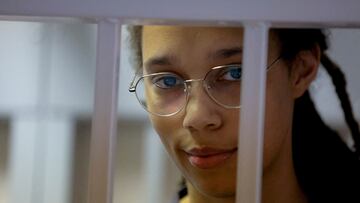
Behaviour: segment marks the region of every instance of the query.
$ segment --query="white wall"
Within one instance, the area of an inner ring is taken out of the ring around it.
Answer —
[[[0,112],[11,112],[24,111],[27,109],[36,107],[38,91],[37,89],[40,63],[40,47],[42,46],[41,39],[41,33],[42,25],[37,23],[19,23],[17,24],[9,22],[1,22],[0,33],[0,59],[1,63],[0,70],[1,71],[0,78],[0,91],[1,95],[0,106]]]

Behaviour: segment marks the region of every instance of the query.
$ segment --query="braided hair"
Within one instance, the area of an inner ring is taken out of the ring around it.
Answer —
[[[348,203],[355,202],[360,202],[360,195],[358,194],[360,187],[360,137],[359,128],[354,116],[348,94],[346,90],[346,81],[343,73],[339,67],[325,53],[328,47],[325,34],[319,29],[277,29],[274,30],[278,37],[281,44],[281,52],[284,59],[291,62],[299,51],[312,49],[314,46],[319,45],[321,52],[321,63],[330,76],[341,104],[345,117],[346,122],[350,129],[354,144],[355,152],[351,151],[336,132],[331,129],[323,122],[316,109],[311,99],[308,91],[302,96],[295,101],[293,121],[293,160],[296,175],[300,185],[308,198],[309,202],[344,202]]]

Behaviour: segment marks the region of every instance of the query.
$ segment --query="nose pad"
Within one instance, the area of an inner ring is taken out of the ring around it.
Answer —
[[[187,81],[185,81],[184,85],[185,83],[184,93],[185,91],[188,95],[189,94],[192,86],[191,87],[191,82]]]
[[[201,85],[200,90],[201,88],[202,87],[204,91],[205,91],[207,95],[208,94],[208,91],[207,90],[211,88],[205,81],[206,80],[200,79],[192,79],[194,80],[189,80],[185,81],[185,88],[184,90],[187,94],[188,97],[191,93],[191,89],[193,88],[192,83],[201,83]],[[205,96],[210,96],[208,95]]]
[[[192,131],[199,131],[207,129],[208,130],[212,130],[216,129],[220,127],[222,123],[221,115],[216,104],[209,96],[207,92],[204,88],[205,86],[202,84],[195,85],[186,83],[187,99],[187,103],[185,107],[185,116],[183,122],[183,126],[188,129]],[[201,83],[203,81],[196,81]]]

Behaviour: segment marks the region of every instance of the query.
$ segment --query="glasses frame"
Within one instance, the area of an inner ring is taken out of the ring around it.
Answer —
[[[141,75],[141,76],[137,78],[138,74],[135,74],[135,75],[130,84],[128,90],[130,93],[134,93],[138,101],[143,108],[145,110],[149,113],[153,115],[164,117],[167,117],[172,116],[178,113],[184,109],[187,105],[190,92],[189,90],[191,86],[191,83],[196,82],[201,82],[202,86],[209,97],[218,105],[227,109],[240,109],[242,105],[235,106],[231,106],[223,104],[218,101],[217,100],[209,91],[209,86],[207,83],[207,77],[211,71],[218,69],[223,68],[234,66],[242,66],[242,64],[230,64],[228,65],[224,65],[216,66],[212,68],[207,72],[203,78],[196,79],[192,79],[184,80],[183,82],[184,86],[184,90],[186,98],[184,104],[176,111],[172,113],[166,114],[161,114],[149,111],[142,103],[141,100],[136,93],[137,86],[140,81],[145,77],[154,76],[162,74],[171,73],[169,72],[160,72],[148,74]],[[282,55],[280,55],[271,63],[267,66],[266,71],[269,71],[282,57]]]

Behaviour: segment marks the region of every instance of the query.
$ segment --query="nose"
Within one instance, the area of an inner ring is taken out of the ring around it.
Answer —
[[[185,114],[183,122],[183,126],[191,131],[215,130],[221,127],[222,123],[221,110],[219,107],[207,94],[202,85],[201,82],[197,82],[189,86],[187,92],[188,90],[188,99],[187,104],[185,108]]]

